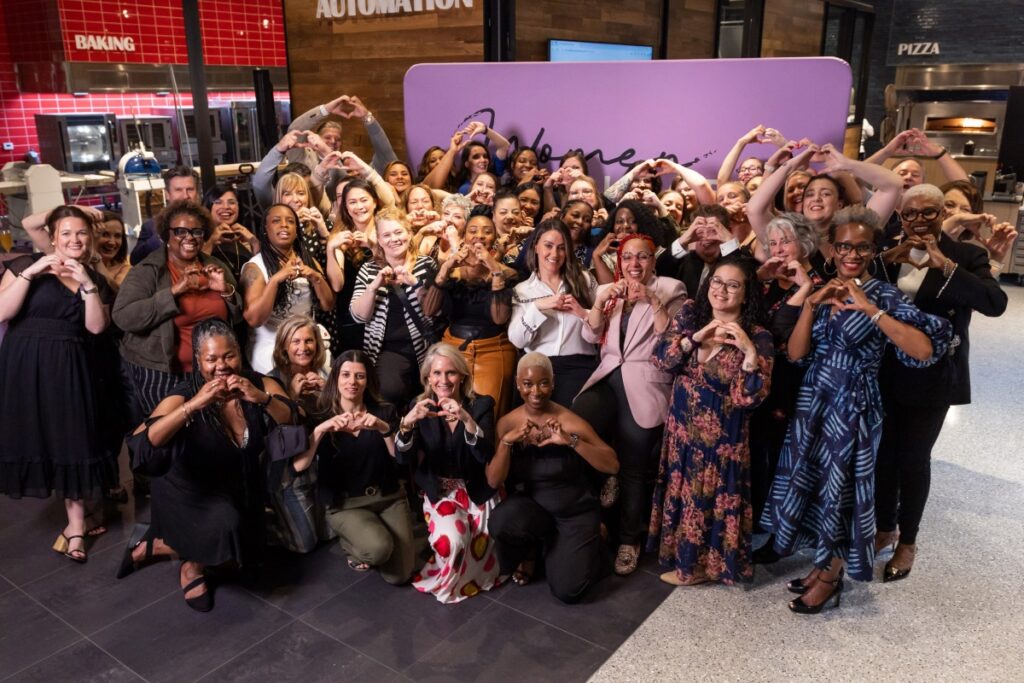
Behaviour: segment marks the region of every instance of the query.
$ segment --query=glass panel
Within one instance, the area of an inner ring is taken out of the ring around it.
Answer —
[[[68,124],[68,135],[72,161],[76,163],[87,164],[98,162],[109,162],[111,157],[108,149],[107,132],[106,126],[101,124]]]
[[[154,124],[151,126],[152,148],[154,149],[167,147],[165,126],[161,124]]]
[[[745,0],[720,0],[719,5],[718,49],[717,58],[738,58],[743,56],[744,28],[744,19],[746,4]]]

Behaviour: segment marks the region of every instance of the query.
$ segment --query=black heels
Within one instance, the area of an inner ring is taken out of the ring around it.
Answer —
[[[841,597],[844,587],[843,576],[844,578],[844,570],[841,570],[835,579],[830,581],[822,579],[820,573],[816,579],[816,581],[828,584],[833,587],[829,595],[820,603],[816,605],[810,605],[805,602],[802,596],[793,600],[788,603],[789,609],[795,613],[800,614],[818,614],[828,605],[834,602],[834,608],[840,605]],[[800,586],[805,593],[809,586],[803,586],[802,579],[798,579]],[[791,580],[790,585],[796,582]]]
[[[149,529],[149,525],[141,524],[136,524],[123,555],[116,577],[118,579],[124,578],[132,573],[148,562],[152,560],[153,556],[153,539],[146,540],[146,550],[144,558],[138,562],[134,561],[133,552],[142,542]]]
[[[882,579],[883,583],[898,581],[907,577],[911,572],[912,567],[916,554],[916,545],[909,545],[906,544],[897,546],[893,557],[885,565]],[[898,553],[901,560],[910,559],[910,566],[900,567],[894,564],[897,558]],[[900,554],[900,550],[905,551]]]

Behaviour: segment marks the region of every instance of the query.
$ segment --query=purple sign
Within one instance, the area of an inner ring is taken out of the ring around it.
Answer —
[[[588,157],[591,173],[602,185],[621,176],[634,162],[655,157],[669,157],[714,179],[721,162],[737,139],[759,123],[777,129],[790,139],[809,138],[818,144],[831,143],[842,150],[851,86],[851,71],[844,61],[829,57],[807,58],[710,60],[661,60],[645,62],[551,63],[546,62],[421,64],[411,67],[404,78],[405,131],[410,160],[415,168],[427,148],[436,145],[446,148],[453,133],[472,120],[479,120],[517,143],[537,149],[542,165],[553,170],[567,150],[581,147]],[[777,147],[767,144],[752,144],[743,154],[767,158]]]

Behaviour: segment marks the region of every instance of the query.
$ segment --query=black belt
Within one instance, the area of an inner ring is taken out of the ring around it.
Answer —
[[[494,335],[487,335],[488,328],[474,325],[451,324],[448,331],[451,336],[463,339],[462,345],[458,346],[460,351],[465,351],[469,344],[478,339],[494,336],[501,333],[499,329]]]

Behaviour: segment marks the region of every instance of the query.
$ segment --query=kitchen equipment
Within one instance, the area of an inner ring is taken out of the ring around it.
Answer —
[[[60,171],[83,173],[114,169],[116,133],[116,116],[111,113],[76,113],[72,114],[35,114],[35,120],[40,146],[40,160]]]
[[[195,115],[194,109],[190,107],[172,108],[157,108],[153,110],[155,114],[170,117],[171,121],[174,148],[179,152],[178,157],[179,163],[195,167],[199,165],[198,143],[196,138]],[[209,109],[212,153],[214,164],[222,164],[227,163],[228,149],[224,130],[221,125],[224,115],[224,107],[210,105]]]
[[[170,117],[164,116],[117,116],[117,151],[120,158],[138,148],[138,143],[142,142],[147,150],[152,153],[157,162],[165,168],[176,165],[178,161],[178,154],[173,145],[172,122]]]

